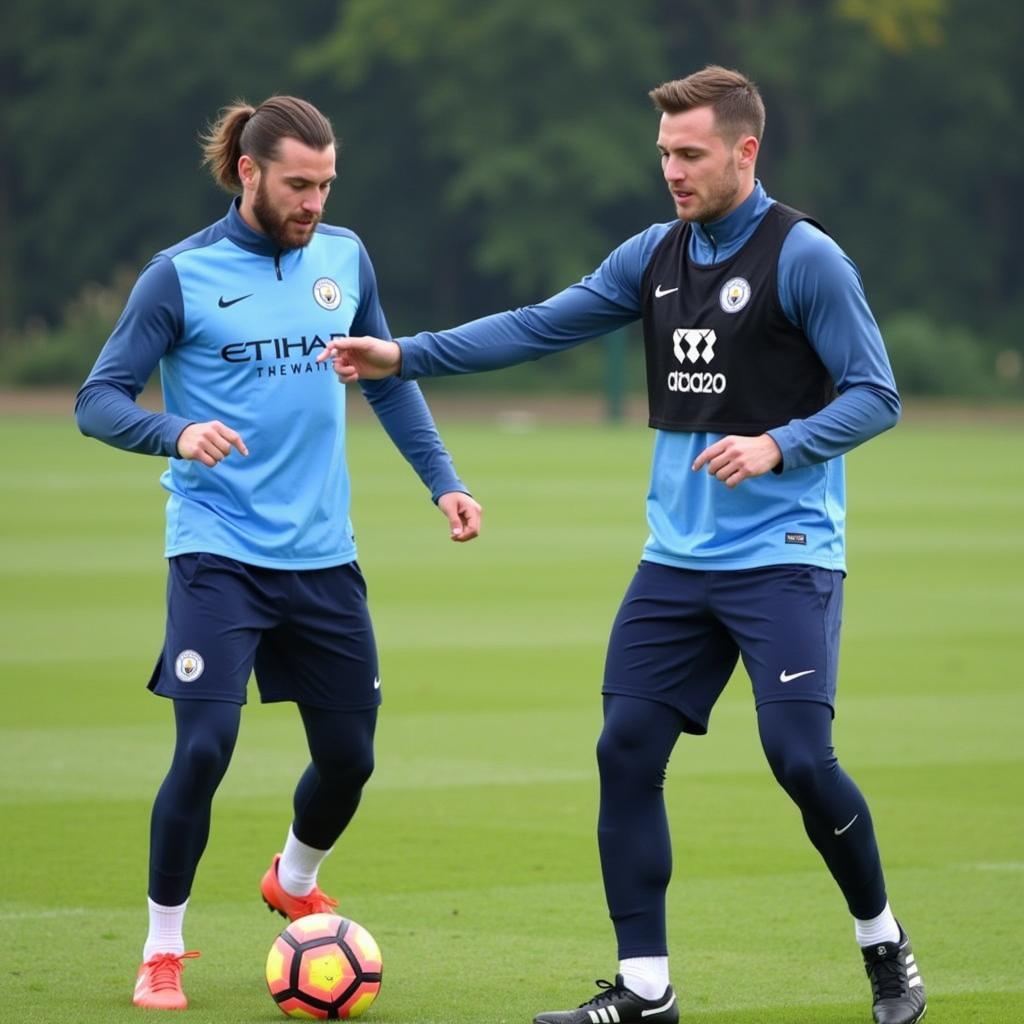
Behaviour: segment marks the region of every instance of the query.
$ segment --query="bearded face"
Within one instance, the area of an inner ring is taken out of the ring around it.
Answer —
[[[335,174],[335,147],[331,145],[321,150],[314,149],[292,138],[284,138],[279,142],[274,158],[261,163],[244,156],[245,168],[241,214],[250,225],[265,234],[281,250],[297,249],[309,244],[321,219]]]

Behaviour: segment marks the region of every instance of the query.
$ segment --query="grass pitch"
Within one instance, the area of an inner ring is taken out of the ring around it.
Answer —
[[[593,979],[615,974],[614,942],[604,908],[594,836],[600,675],[608,627],[641,550],[650,435],[644,428],[545,424],[513,432],[490,420],[455,422],[439,416],[446,441],[486,510],[485,535],[468,546],[450,544],[444,522],[376,424],[359,419],[349,435],[357,536],[378,634],[385,699],[378,734],[378,766],[359,813],[322,872],[323,884],[380,941],[386,961],[382,994],[365,1019],[374,1024],[525,1024],[538,1009],[572,1005],[593,994]],[[1020,653],[1024,612],[1024,470],[1021,428],[911,422],[848,457],[850,557],[836,739],[840,760],[866,792],[875,817],[893,906],[911,932],[929,992],[929,1022],[1018,1024],[1024,1017],[1020,952],[1024,905]],[[79,437],[70,418],[0,416],[4,472],[0,480],[0,797],[4,812],[0,1022],[139,1022],[129,996],[144,934],[148,815],[173,742],[169,705],[142,688],[162,642],[164,577],[160,461],[121,453]],[[747,679],[738,673],[715,712],[709,737],[679,741],[666,785],[676,854],[669,910],[672,968],[685,1020],[710,1024],[852,1024],[869,1021],[868,990],[844,905],[761,757]],[[261,980],[265,955],[282,922],[259,902],[257,882],[288,828],[291,789],[306,759],[295,709],[253,703],[246,710],[234,761],[215,802],[212,837],[192,896],[185,941],[204,954],[185,970],[190,1022],[282,1021]]]

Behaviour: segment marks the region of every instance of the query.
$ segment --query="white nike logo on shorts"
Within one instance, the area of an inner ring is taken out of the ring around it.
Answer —
[[[782,671],[779,676],[779,681],[782,683],[787,683],[803,676],[814,673],[816,670],[812,669],[793,673],[789,673],[785,670]]]

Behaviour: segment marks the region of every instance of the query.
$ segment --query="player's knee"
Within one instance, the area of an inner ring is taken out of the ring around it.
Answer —
[[[782,787],[798,805],[803,805],[814,799],[821,790],[827,771],[826,766],[818,759],[804,751],[789,751],[782,749],[774,752],[766,751],[773,774]]]
[[[615,782],[620,783],[629,780],[652,783],[657,786],[663,785],[666,763],[654,763],[640,731],[607,723],[597,742],[596,751],[599,773],[603,783]]]
[[[306,708],[303,712],[312,763],[323,782],[339,791],[358,791],[370,777],[374,769],[374,729],[376,718],[376,707],[367,713],[324,712]]]
[[[224,741],[213,733],[204,733],[191,737],[178,747],[175,758],[175,768],[183,771],[191,781],[193,786],[211,791],[216,788],[226,772],[232,753],[233,743]]]
[[[349,770],[349,776],[354,786],[362,787],[370,778],[374,770],[375,763],[372,745],[368,745],[354,761]]]
[[[596,747],[596,754],[599,770],[602,775],[611,774],[617,774],[628,765],[628,754],[632,744],[620,732],[606,724],[598,739]]]
[[[317,753],[313,758],[313,762],[321,778],[331,784],[348,789],[359,789],[368,781],[373,772],[375,764],[372,744],[335,748]]]

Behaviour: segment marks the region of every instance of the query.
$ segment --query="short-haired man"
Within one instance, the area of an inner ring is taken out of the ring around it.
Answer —
[[[834,757],[831,741],[845,559],[843,453],[897,423],[900,405],[887,357],[855,267],[830,237],[805,215],[770,199],[754,176],[765,111],[755,84],[735,71],[713,66],[651,92],[661,116],[658,149],[678,219],[649,227],[614,250],[594,273],[541,304],[491,316],[451,330],[388,341],[358,338],[327,345],[342,381],[397,373],[406,378],[494,369],[554,352],[643,318],[651,426],[656,429],[648,512],[650,537],[612,629],[604,677],[604,724],[598,747],[601,792],[598,837],[606,896],[618,943],[619,975],[579,1009],[539,1014],[535,1024],[674,1024],[679,1014],[668,971],[665,905],[672,858],[661,783],[679,733],[705,734],[711,711],[740,656],[752,681],[761,741],[776,778],[800,809],[806,830],[847,900],[873,991],[873,1014],[878,1024],[913,1024],[925,1013],[925,993],[908,938],[890,910],[871,819],[865,799]]]
[[[152,808],[149,878],[149,929],[132,1001],[144,1008],[183,1009],[188,1005],[181,984],[183,960],[199,954],[185,951],[182,922],[193,879],[208,837],[212,799],[233,752],[250,672],[254,669],[262,700],[297,702],[312,758],[295,791],[293,820],[283,848],[263,876],[260,893],[271,908],[292,919],[336,906],[317,885],[318,868],[351,819],[373,767],[373,740],[381,687],[375,643],[349,515],[350,485],[345,458],[345,397],[318,357],[329,340],[354,332],[389,335],[369,257],[355,233],[320,222],[335,175],[336,145],[330,121],[308,101],[276,95],[255,108],[243,102],[228,107],[204,139],[204,153],[216,180],[236,196],[224,218],[155,256],[141,274],[119,320],[77,398],[76,415],[81,431],[123,449],[171,458],[161,482],[168,491],[166,553],[169,560],[166,642],[148,686],[173,701],[177,735],[173,761]],[[417,384],[394,380],[365,384],[364,392],[379,419],[448,519],[453,540],[468,541],[478,534],[480,509],[454,471]],[[134,402],[159,363],[166,412],[148,413]]]

